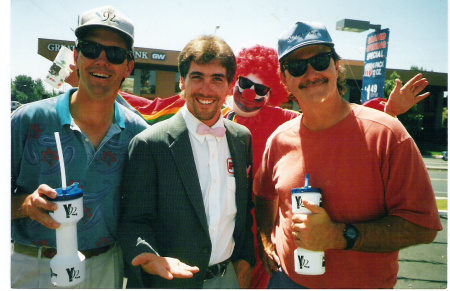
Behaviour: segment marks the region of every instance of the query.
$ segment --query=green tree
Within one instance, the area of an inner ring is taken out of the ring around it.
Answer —
[[[421,137],[424,129],[422,125],[423,123],[423,115],[418,113],[417,103],[407,112],[403,114],[398,116],[398,118],[402,123],[414,139]],[[389,78],[385,80],[385,98],[387,99],[395,87],[396,84],[395,79],[401,79],[403,84],[406,80],[402,80],[400,75],[395,71],[389,76]]]
[[[12,82],[11,95],[15,97],[13,98],[23,104],[26,103],[34,101],[34,82],[31,77],[24,75],[20,75],[15,78],[16,79]]]
[[[35,83],[34,92],[37,95],[35,96],[39,96],[39,99],[37,100],[48,98],[48,95],[46,91],[45,90],[42,80],[38,78],[33,82]]]
[[[36,101],[58,95],[57,91],[47,92],[46,91],[42,80],[38,78],[38,79],[34,80],[29,76],[23,75],[19,75],[13,80],[11,80],[11,100],[18,101],[23,104]]]
[[[448,107],[444,107],[443,110],[443,116],[442,127],[447,128],[448,126]]]
[[[424,69],[426,68],[420,67],[414,65],[410,67],[411,72],[412,71],[423,72],[433,72],[433,70],[428,70]]]
[[[384,96],[386,100],[387,98],[388,100],[389,96],[395,87],[396,83],[395,81],[396,79],[400,79],[400,75],[395,71],[389,76],[389,78],[385,80],[385,85]]]

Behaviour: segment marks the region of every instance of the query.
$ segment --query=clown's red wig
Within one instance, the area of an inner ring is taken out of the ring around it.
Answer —
[[[279,65],[276,51],[277,50],[259,45],[255,46],[250,48],[245,48],[240,51],[237,57],[237,63],[236,80],[238,76],[246,76],[250,74],[254,74],[263,81],[263,84],[271,88],[270,96],[268,102],[271,106],[281,106],[281,104],[288,101],[288,95],[289,95],[281,81],[279,74]]]

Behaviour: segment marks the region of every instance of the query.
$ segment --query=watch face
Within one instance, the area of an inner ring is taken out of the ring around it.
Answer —
[[[345,231],[347,237],[351,239],[357,238],[358,236],[358,231],[352,226],[348,227],[347,226],[346,233]]]
[[[355,243],[359,236],[359,232],[356,227],[350,224],[348,226],[347,224],[344,233],[344,237],[347,241],[347,245],[345,249],[347,250],[352,249]]]

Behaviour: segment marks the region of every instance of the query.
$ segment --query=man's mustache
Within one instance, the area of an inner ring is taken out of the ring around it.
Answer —
[[[315,85],[320,83],[324,83],[324,84],[328,83],[329,80],[326,78],[319,78],[321,79],[316,79],[312,81],[307,81],[303,83],[299,84],[299,89],[303,89],[308,87],[312,85]]]

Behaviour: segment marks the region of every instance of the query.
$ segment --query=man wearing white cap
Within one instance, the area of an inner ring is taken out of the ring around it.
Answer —
[[[254,185],[256,217],[265,253],[264,258],[266,270],[272,274],[268,288],[394,288],[397,279],[399,250],[412,245],[431,242],[442,228],[430,179],[419,151],[412,138],[398,120],[376,110],[347,102],[341,97],[345,92],[344,78],[340,68],[340,60],[327,29],[321,23],[298,22],[278,39],[278,53],[282,80],[297,100],[304,114],[279,127],[268,140],[261,167],[255,178]],[[294,257],[294,250],[298,247],[313,251],[325,251],[325,273],[321,275],[302,275],[295,272],[295,262],[301,258]],[[292,214],[291,189],[304,187],[306,174],[310,174],[310,186],[322,189],[322,208],[306,199],[302,202],[313,215]],[[423,88],[418,83],[409,87],[415,97]]]
[[[116,102],[118,91],[124,79],[129,77],[134,67],[133,48],[134,26],[128,19],[113,7],[102,7],[84,13],[75,32],[77,38],[74,59],[79,78],[79,86],[57,97],[25,105],[12,114],[12,181],[11,185],[12,205],[12,229],[13,251],[11,259],[11,284],[13,288],[52,288],[50,261],[56,254],[56,241],[55,230],[61,225],[49,216],[48,211],[56,210],[56,205],[45,198],[54,198],[58,195],[54,188],[61,188],[61,175],[54,132],[60,133],[68,185],[77,181],[84,192],[83,218],[78,222],[78,249],[86,258],[86,279],[75,287],[80,288],[122,288],[123,264],[121,250],[116,244],[119,204],[119,191],[124,162],[131,138],[149,126],[142,118]]]

